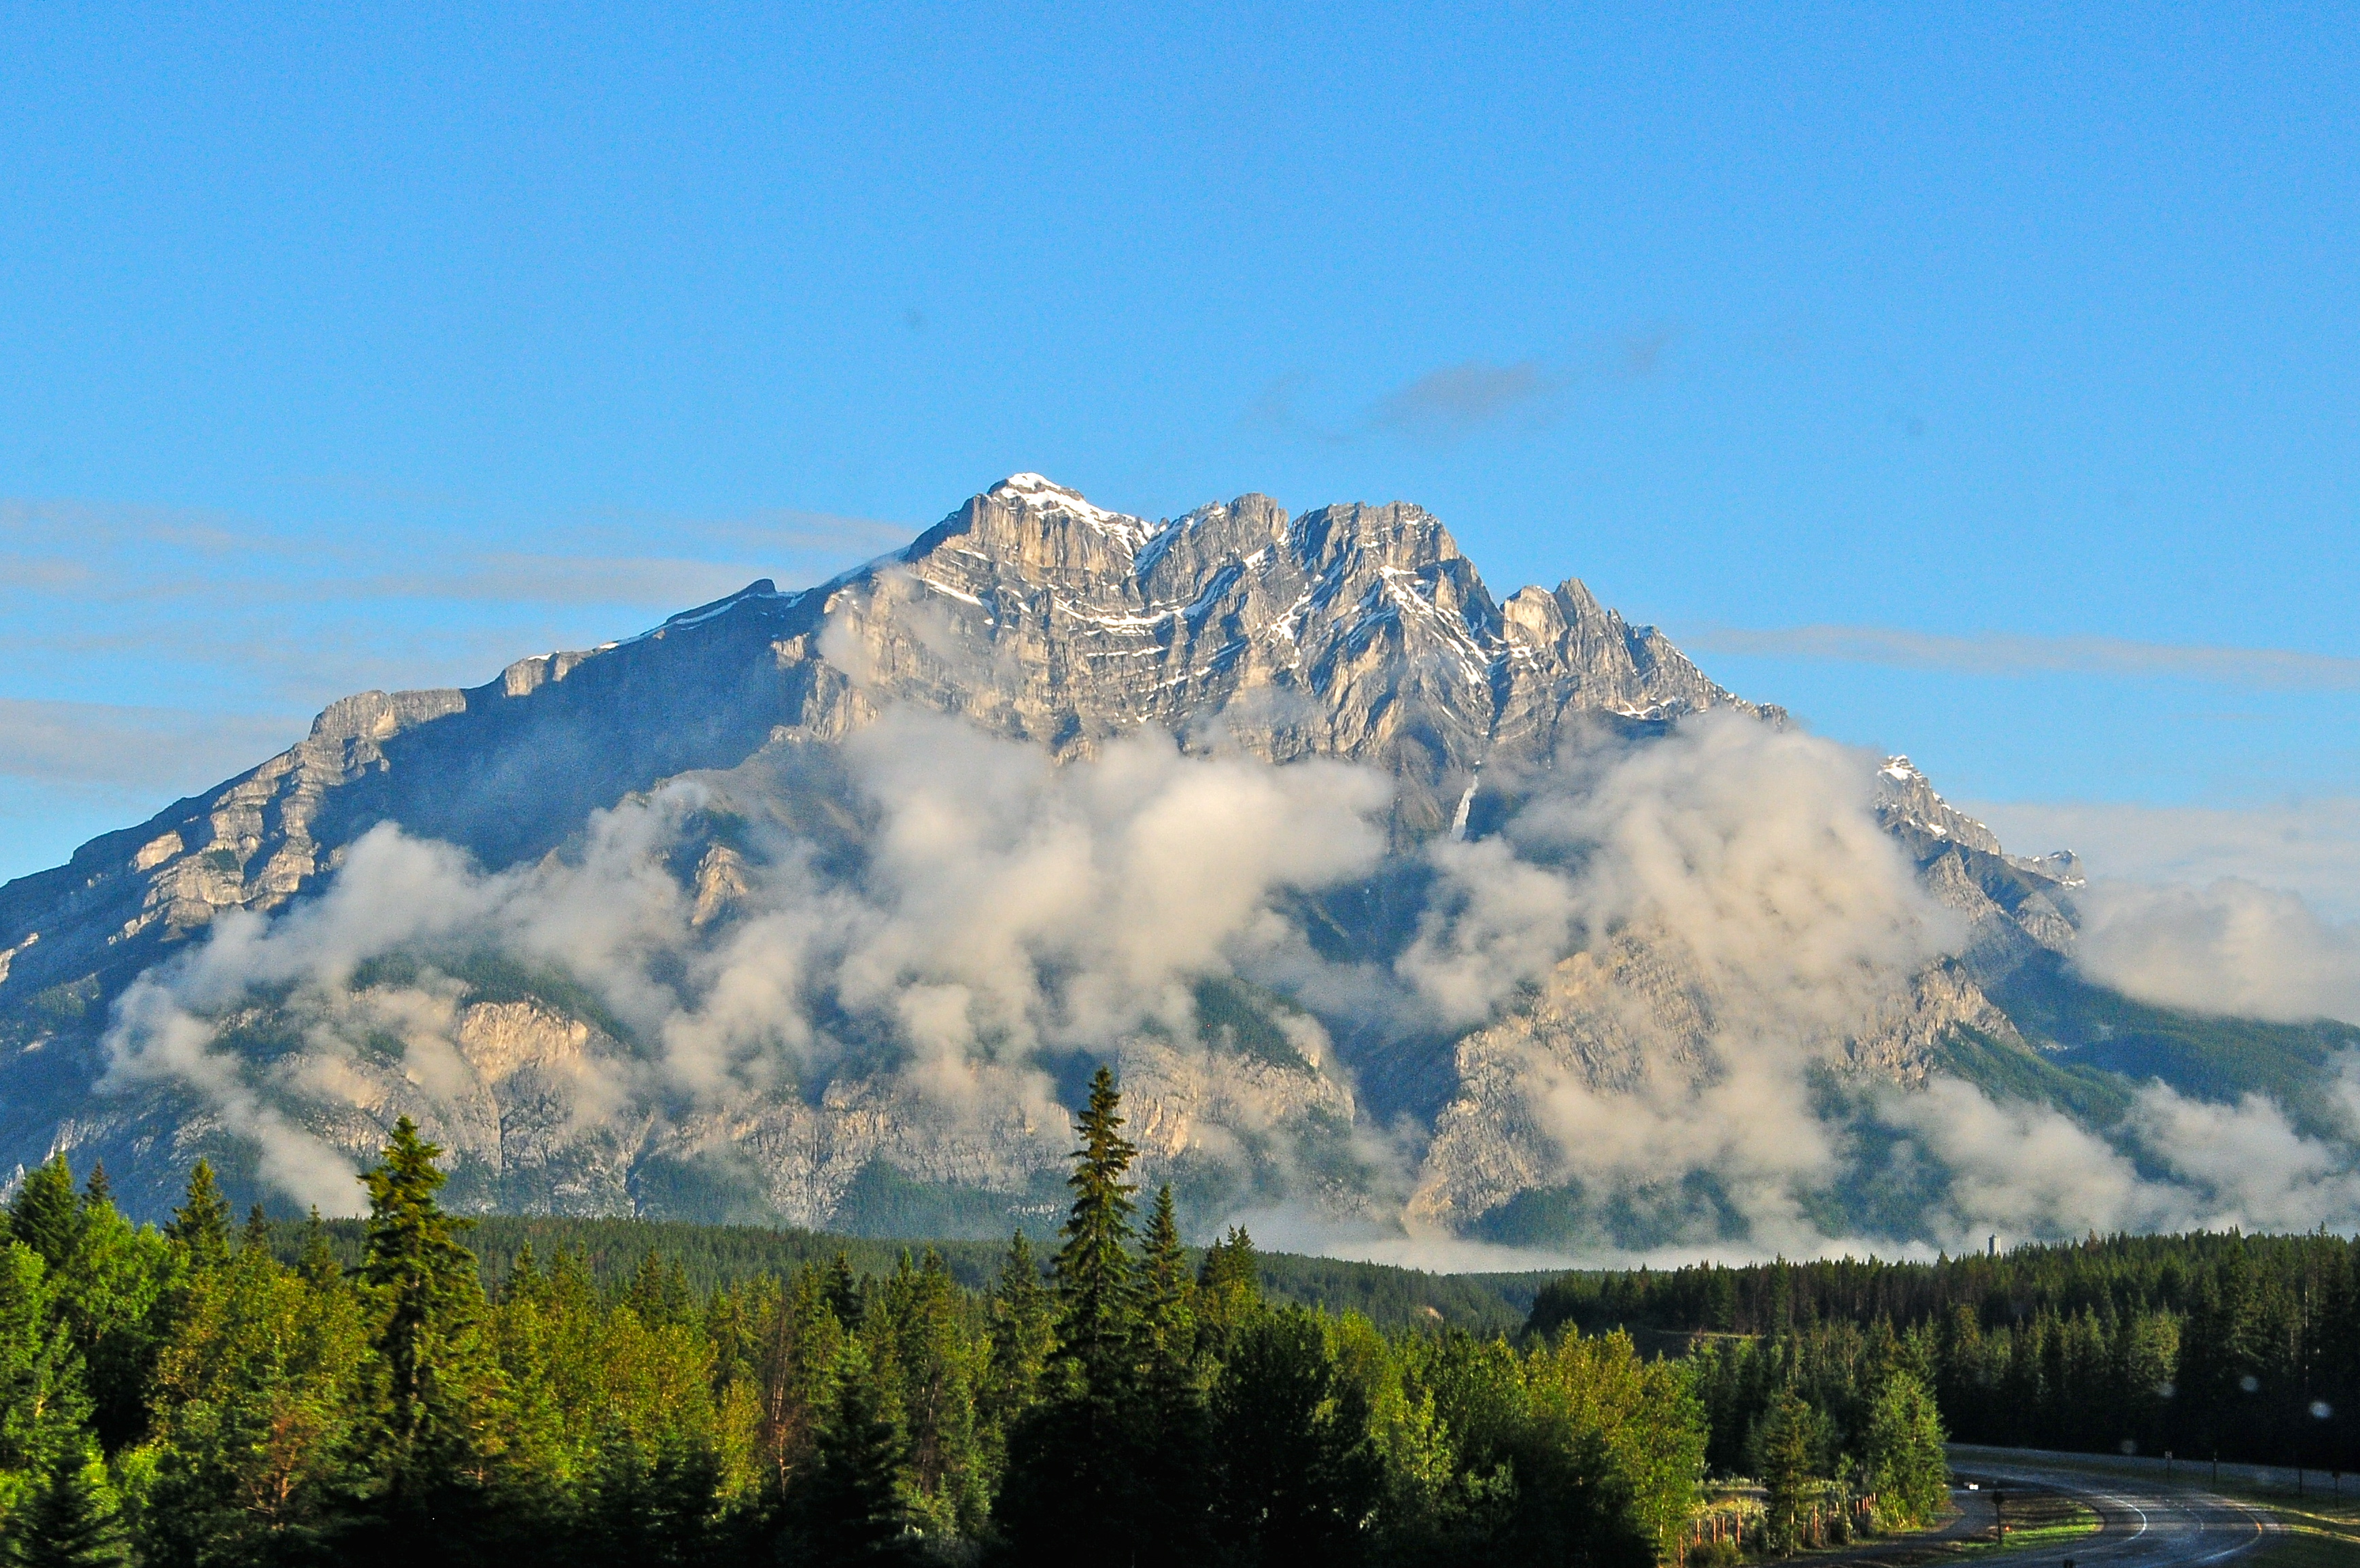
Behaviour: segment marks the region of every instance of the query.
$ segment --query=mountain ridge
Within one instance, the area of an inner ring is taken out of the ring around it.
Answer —
[[[1546,1098],[1688,1106],[1746,1063],[1729,1043],[1755,982],[1692,933],[1620,914],[1581,939],[1568,926],[1472,1012],[1408,1021],[1419,967],[1492,961],[1455,930],[1497,898],[1571,897],[1590,851],[1551,848],[1551,814],[1581,813],[1596,772],[1696,740],[1747,765],[1784,769],[1845,865],[1908,868],[1891,919],[1956,923],[1951,946],[1920,952],[1848,1014],[1766,1024],[1797,1106],[1909,1091],[1961,1070],[1999,1085],[2081,1082],[2013,1065],[2082,1043],[2027,1035],[2016,1015],[2069,1016],[2076,861],[2013,855],[1899,756],[1860,776],[1709,678],[1654,628],[1628,624],[1576,578],[1495,599],[1440,521],[1415,505],[1342,503],[1295,515],[1258,493],[1150,522],[1024,473],[978,494],[906,546],[803,590],[757,582],[617,642],[520,658],[481,686],[346,696],[289,751],[0,890],[0,1161],[74,1146],[104,1154],[127,1198],[168,1192],[175,1163],[206,1151],[251,1193],[333,1177],[406,1110],[453,1152],[463,1207],[825,1223],[868,1186],[917,1183],[958,1212],[1019,1218],[1054,1201],[1065,1103],[1090,1060],[1120,1063],[1147,1168],[1180,1182],[1196,1219],[1272,1209],[1351,1227],[1482,1234],[1497,1214],[1555,1214],[1549,1245],[1761,1234],[1727,1191],[1623,1168],[1619,1198],[1563,1179],[1574,1150]],[[1091,972],[1091,917],[1017,952],[1040,969],[1016,1016],[990,1014],[991,969],[936,975],[922,941],[882,991],[804,973],[789,997],[776,959],[732,956],[823,909],[847,933],[902,921],[924,886],[890,883],[909,811],[986,819],[1022,795],[1016,847],[1141,830],[1076,779],[1098,766],[1299,814],[1261,853],[1302,864],[1256,890],[1203,956],[1127,981]],[[477,925],[456,936],[386,938],[351,961],[191,981],[226,921],[245,951],[326,920],[356,855],[370,875],[414,874],[458,905],[588,911],[629,894],[662,931],[585,968]],[[723,1004],[749,986],[775,991],[763,1019],[728,1023]],[[1087,997],[1112,985],[1137,998],[1090,1025]],[[993,745],[1053,758],[1059,773],[1034,775]],[[718,1029],[723,1055],[699,1067],[682,1053]],[[1874,844],[1845,839],[1852,792]]]

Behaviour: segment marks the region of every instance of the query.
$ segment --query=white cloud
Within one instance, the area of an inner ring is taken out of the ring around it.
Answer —
[[[2344,796],[2237,806],[2163,806],[2126,803],[2066,802],[1961,803],[1961,808],[1988,823],[2012,847],[2030,852],[2070,847],[2080,854],[2093,875],[2147,883],[2200,884],[2232,877],[2298,894],[2329,919],[2360,920],[2360,797]]]
[[[399,1042],[404,1091],[450,1101],[472,1081],[453,1054],[455,1014],[433,981],[349,992],[356,967],[385,954],[457,955],[487,950],[569,971],[596,991],[639,1043],[596,1064],[604,1103],[650,1116],[670,1104],[717,1108],[796,1089],[857,1054],[863,1072],[887,1069],[942,1113],[973,1121],[989,1107],[1021,1107],[1063,1139],[1032,1053],[1045,1047],[1102,1050],[1149,1023],[1191,1034],[1190,978],[1229,970],[1232,946],[1267,916],[1273,893],[1366,874],[1380,855],[1386,783],[1368,771],[1319,761],[1278,769],[1241,759],[1189,759],[1158,733],[1120,740],[1097,761],[1059,769],[1043,755],[938,717],[890,714],[846,745],[847,764],[878,817],[866,863],[849,876],[821,873],[811,845],[781,838],[745,871],[744,910],[710,936],[694,924],[694,898],[665,864],[690,816],[712,803],[705,787],[684,782],[593,817],[577,854],[486,876],[453,849],[381,826],[357,839],[324,893],[274,917],[233,914],[194,951],[140,978],[120,1006],[108,1038],[112,1085],[175,1082],[201,1094],[227,1125],[270,1146],[267,1172],[305,1201],[350,1207],[321,1172],[349,1168],[312,1124],[356,1104],[363,1042]],[[213,1042],[246,994],[280,987],[314,1054],[300,1081],[282,1080]]]
[[[1063,1149],[1043,1052],[1107,1049],[1152,1026],[1188,1038],[1195,976],[1236,971],[1283,983],[1311,1004],[1411,1033],[1491,1018],[1575,950],[1644,942],[1699,998],[1697,1052],[1659,1048],[1634,1078],[1603,1083],[1547,1049],[1527,1049],[1514,1070],[1523,1113],[1562,1159],[1556,1179],[1657,1190],[1700,1172],[1752,1227],[1721,1255],[1864,1251],[1867,1240],[1827,1233],[1816,1194],[1868,1179],[1850,1122],[1819,1092],[1828,1052],[1889,1010],[1960,938],[1872,817],[1873,758],[1738,718],[1708,716],[1656,743],[1579,747],[1519,788],[1524,804],[1499,837],[1423,850],[1434,894],[1413,943],[1391,968],[1323,964],[1284,912],[1286,893],[1358,881],[1379,867],[1386,781],[1349,765],[1195,757],[1147,732],[1071,766],[938,717],[897,711],[848,740],[842,754],[866,820],[857,863],[755,823],[734,915],[706,927],[671,864],[692,818],[718,803],[710,786],[680,783],[594,817],[570,856],[487,876],[453,850],[382,827],[359,839],[322,894],[275,916],[229,916],[201,946],[133,986],[109,1034],[114,1084],[177,1084],[266,1150],[265,1174],[300,1200],[351,1207],[349,1113],[392,1093],[377,1058],[394,1052],[401,1094],[455,1105],[473,1081],[458,1049],[458,990],[432,971],[435,957],[489,950],[580,977],[623,1024],[628,1041],[593,1051],[563,1092],[584,1124],[704,1113],[881,1072],[947,1127],[1032,1125]],[[2209,1106],[2150,1085],[2115,1142],[2047,1107],[1997,1101],[1953,1079],[1923,1091],[1871,1097],[1911,1169],[1947,1171],[1929,1216],[1894,1248],[2204,1223],[2293,1227],[2360,1219],[2349,1146],[2304,1137],[2267,1102]],[[2351,939],[2282,896],[2234,886],[2198,893],[2096,889],[2084,962],[2128,988],[2209,985],[2204,1003],[2254,1011],[2340,992]],[[1343,1228],[1309,1204],[1266,1212],[1282,1234],[1369,1255],[1441,1260],[1495,1255],[1386,1221]],[[296,1074],[244,1058],[218,1036],[255,989],[268,987],[311,1047]],[[1405,1186],[1418,1141],[1359,1128],[1353,1147],[1384,1193]],[[1198,1147],[1224,1158],[1275,1125],[1250,1106],[1200,1120]],[[415,981],[351,988],[358,965],[395,951],[429,960]],[[1648,1028],[1643,978],[1606,1002]],[[1295,1020],[1305,1055],[1333,1064],[1325,1033]],[[2360,1135],[2360,1058],[2341,1081]]]
[[[2296,1022],[2326,1016],[2360,1024],[2360,927],[2323,921],[2297,895],[2224,878],[2202,888],[2094,881],[2076,900],[2082,927],[2074,961],[2089,977],[2142,1000],[2212,1013]]]
[[[2005,675],[2060,672],[2154,678],[2194,679],[2244,686],[2360,690],[2360,659],[2291,650],[2157,643],[2111,638],[2040,636],[1999,632],[1959,636],[1881,627],[1818,625],[1763,630],[1710,626],[1688,632],[1685,640],[1699,652],[1818,660]]]

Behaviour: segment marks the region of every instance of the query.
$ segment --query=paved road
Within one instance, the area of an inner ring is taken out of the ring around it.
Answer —
[[[1984,1490],[1956,1492],[1968,1530],[1988,1530],[1993,1519],[1989,1487],[2031,1486],[2071,1495],[2096,1511],[2102,1521],[2100,1531],[2070,1542],[1975,1557],[1975,1568],[2057,1567],[2069,1555],[2078,1568],[2194,1568],[2228,1563],[2261,1543],[2274,1527],[2267,1511],[2189,1486],[2027,1463],[1994,1464],[1980,1457],[1953,1464],[1958,1478],[1981,1482]]]

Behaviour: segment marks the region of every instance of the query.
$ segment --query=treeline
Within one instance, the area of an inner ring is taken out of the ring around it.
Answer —
[[[1873,1342],[1933,1386],[1950,1432],[1962,1441],[2096,1451],[2121,1450],[2360,1470],[2360,1243],[2335,1235],[2247,1236],[2232,1233],[2096,1239],[1920,1264],[1845,1261],[1568,1275],[1539,1293],[1527,1331],[1628,1329],[1654,1346],[1695,1341],[1708,1359],[1748,1340],[1783,1365],[1834,1365]]]
[[[1415,1565],[1505,1562],[1632,1568],[1677,1558],[1694,1537],[1717,1399],[1771,1481],[1774,1518],[1754,1541],[1799,1539],[1806,1520],[1850,1521],[1872,1491],[1898,1510],[1912,1474],[1939,1487],[1939,1429],[1905,1374],[1886,1377],[1849,1429],[1807,1415],[1783,1387],[1741,1409],[1692,1365],[1642,1356],[1627,1335],[1543,1334],[1520,1344],[1437,1327],[1393,1329],[1267,1298],[1251,1240],[1237,1230],[1198,1257],[1183,1249],[1167,1190],[1139,1214],[1117,1093],[1102,1072],[1079,1123],[1069,1214],[1048,1259],[1019,1234],[977,1289],[932,1252],[865,1275],[841,1255],[699,1289],[683,1260],[653,1252],[603,1282],[585,1250],[520,1247],[487,1287],[464,1223],[440,1209],[438,1152],[404,1120],[366,1182],[370,1214],[352,1249],[316,1219],[283,1258],[259,1211],[238,1231],[207,1167],[161,1230],[126,1222],[97,1171],[79,1192],[62,1158],[30,1175],[10,1203],[0,1264],[0,1554],[22,1563],[284,1564],[377,1563],[872,1564],[893,1562]]]
[[[795,1229],[607,1217],[497,1215],[475,1219],[466,1237],[487,1289],[496,1290],[520,1252],[529,1248],[544,1260],[561,1252],[576,1253],[601,1288],[625,1283],[651,1251],[676,1264],[698,1299],[767,1274],[787,1276],[809,1262],[825,1264],[842,1253],[857,1273],[889,1274],[909,1243]],[[1295,1255],[1259,1253],[1260,1285],[1268,1296],[1331,1312],[1358,1311],[1383,1329],[1445,1323],[1491,1336],[1521,1329],[1534,1294],[1552,1275],[1480,1277],[1440,1275],[1385,1265]],[[1000,1241],[945,1240],[929,1243],[956,1282],[972,1290],[988,1290],[998,1273],[1007,1245]],[[341,1263],[356,1267],[366,1245],[366,1221],[326,1221],[327,1245]],[[270,1246],[282,1262],[295,1263],[311,1239],[311,1228],[301,1219],[270,1221]]]

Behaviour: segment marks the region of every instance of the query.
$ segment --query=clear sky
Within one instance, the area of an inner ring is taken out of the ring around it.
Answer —
[[[1724,682],[1843,740],[1906,752],[2031,850],[2067,831],[2129,870],[2245,863],[2360,913],[2360,34],[2347,7],[0,7],[0,877],[26,872],[286,744],[324,701],[363,687],[482,681],[520,653],[622,636],[759,575],[799,582],[890,546],[1007,472],[1035,468],[1119,509],[1156,516],[1255,488],[1297,509],[1341,499],[1416,499],[1444,517],[1498,592],[1578,575],[1634,620],[1661,622]]]

